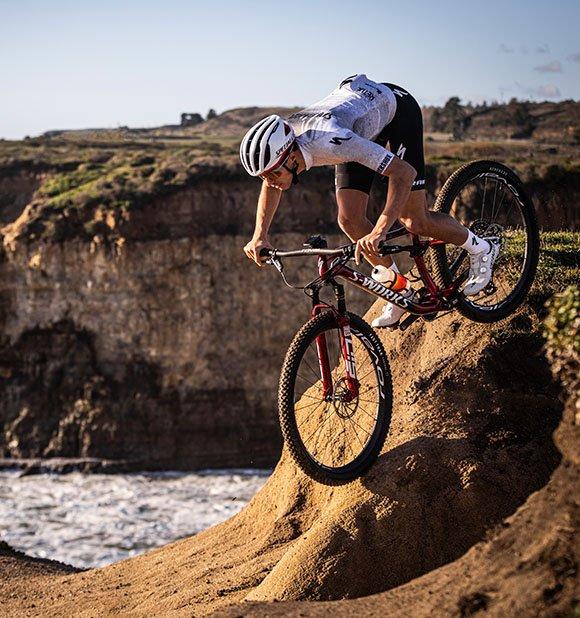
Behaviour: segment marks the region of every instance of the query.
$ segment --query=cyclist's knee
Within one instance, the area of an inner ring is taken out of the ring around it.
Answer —
[[[399,219],[400,221],[410,233],[421,235],[428,235],[428,231],[429,227],[426,217],[422,216],[408,216],[406,217],[400,217]]]
[[[357,213],[346,212],[339,209],[338,218],[338,222],[339,226],[348,236],[350,232],[355,232],[360,226],[362,217]]]

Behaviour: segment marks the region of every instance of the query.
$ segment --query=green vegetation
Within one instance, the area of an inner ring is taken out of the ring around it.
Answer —
[[[547,299],[558,293],[568,286],[580,280],[580,232],[542,232],[541,237],[541,249],[537,272],[529,297],[529,303],[538,309],[540,313],[544,313],[544,305]],[[523,247],[523,237],[513,251]]]
[[[578,372],[580,364],[580,290],[577,283],[568,287],[562,292],[556,295],[547,303],[548,315],[544,323],[544,332],[548,354],[553,366],[555,374],[559,375],[562,381],[571,391],[574,383],[578,384]]]
[[[577,285],[570,285],[562,292],[557,294],[548,301],[547,306],[549,313],[545,323],[545,334],[547,343],[550,347],[563,349],[570,348],[575,355],[580,355],[580,290]]]
[[[208,119],[189,126],[170,125],[151,129],[117,129],[51,132],[40,137],[18,141],[0,140],[0,179],[25,172],[34,178],[35,191],[25,217],[11,233],[14,240],[36,240],[43,238],[61,241],[69,238],[115,240],[123,236],[123,223],[129,220],[132,212],[140,210],[160,196],[194,186],[204,178],[238,177],[249,181],[242,173],[238,157],[239,141],[246,128],[269,113],[291,114],[294,108],[254,108],[233,109],[220,115],[208,112]],[[557,104],[536,104],[513,101],[506,105],[464,106],[455,96],[442,109],[424,109],[425,125],[428,131],[436,128],[456,133],[466,114],[471,119],[460,141],[451,140],[449,135],[435,134],[426,140],[427,178],[430,193],[440,186],[446,177],[465,162],[482,158],[499,160],[515,169],[550,216],[563,211],[570,212],[579,198],[580,164],[577,147],[573,143],[580,104],[572,102]],[[527,124],[531,117],[535,125],[533,140],[512,140],[502,139]],[[10,196],[0,196],[0,204],[10,204]],[[328,174],[330,184],[332,170],[318,172]],[[560,133],[549,133],[555,126]]]

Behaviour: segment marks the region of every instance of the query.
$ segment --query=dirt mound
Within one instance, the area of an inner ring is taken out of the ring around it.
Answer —
[[[428,615],[470,616],[483,611],[490,616],[570,616],[577,605],[578,543],[575,535],[579,527],[578,497],[580,455],[578,449],[580,438],[579,412],[580,408],[580,345],[577,335],[580,324],[580,291],[572,286],[554,302],[548,322],[548,352],[554,374],[558,376],[566,390],[567,400],[562,421],[555,434],[555,441],[562,455],[562,461],[545,487],[532,495],[514,515],[489,532],[485,541],[479,543],[458,560],[390,591],[350,601],[311,603],[246,604],[215,614],[222,616],[268,616],[326,616],[330,614],[343,616]]]
[[[298,471],[285,454],[268,483],[239,515],[201,534],[107,568],[71,575],[48,575],[28,591],[26,601],[12,600],[5,608],[34,614],[79,615],[133,612],[137,615],[207,613],[240,601],[327,600],[351,598],[378,593],[400,586],[462,556],[494,526],[513,513],[531,493],[545,485],[560,457],[550,437],[562,414],[557,390],[542,352],[534,315],[522,313],[509,323],[497,328],[470,323],[452,314],[431,323],[417,324],[406,333],[382,334],[392,364],[396,403],[391,430],[382,456],[366,477],[342,487],[329,488],[315,483]],[[13,588],[9,577],[0,588],[5,598]],[[58,585],[58,595],[48,593]]]

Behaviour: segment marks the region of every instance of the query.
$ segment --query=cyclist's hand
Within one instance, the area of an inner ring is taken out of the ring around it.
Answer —
[[[264,257],[260,257],[260,250],[264,248],[273,249],[273,247],[268,240],[264,239],[256,239],[252,238],[252,240],[245,245],[244,249],[243,249],[248,258],[256,262],[257,265],[261,267],[265,266]]]
[[[359,264],[361,254],[372,257],[379,257],[379,244],[384,238],[384,234],[373,231],[357,241],[355,252],[355,260],[356,264]]]

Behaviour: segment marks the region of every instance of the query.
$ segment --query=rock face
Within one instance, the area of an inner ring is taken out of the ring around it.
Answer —
[[[283,343],[308,315],[308,306],[300,293],[285,289],[274,272],[253,267],[241,252],[246,236],[209,236],[171,241],[129,242],[117,253],[80,242],[19,249],[0,264],[4,338],[0,354],[0,418],[4,423],[3,451],[9,457],[60,456],[128,459],[147,467],[194,467],[218,465],[272,465],[280,449],[275,411],[275,397],[278,372],[284,352]],[[293,274],[299,277],[314,276],[312,259]],[[287,234],[281,240],[289,246],[299,246],[304,236]]]
[[[30,201],[36,189],[40,186],[43,176],[41,173],[36,173],[26,170],[20,170],[0,175],[0,226],[10,223],[15,220]]]
[[[7,205],[0,212],[10,223],[2,228],[5,249],[0,253],[0,457],[81,457],[130,460],[137,467],[268,466],[276,463],[281,444],[274,412],[278,374],[284,352],[294,332],[306,320],[309,308],[302,293],[286,289],[273,269],[256,269],[240,251],[252,232],[258,184],[235,169],[201,166],[187,181],[143,196],[122,217],[113,209],[104,212],[97,197],[65,207],[42,210],[38,202],[24,205],[47,172],[43,167],[9,170],[0,182],[0,197]],[[314,169],[284,197],[273,226],[273,241],[279,247],[297,247],[312,233],[325,233],[333,246],[347,241],[338,232],[331,170]],[[304,283],[315,276],[315,260],[287,263],[290,280]],[[348,289],[350,310],[364,314],[372,297]],[[384,183],[376,183],[369,210],[371,219],[383,203]],[[430,167],[428,181],[430,193],[445,179],[446,171]],[[86,236],[93,229],[109,231],[111,236]],[[61,165],[76,169],[75,162]]]
[[[286,289],[276,271],[254,267],[241,252],[252,231],[257,184],[226,177],[220,184],[215,178],[200,179],[195,187],[146,203],[124,227],[124,243],[111,246],[79,241],[13,244],[0,258],[0,453],[9,457],[93,457],[129,460],[137,467],[270,466],[277,461],[281,444],[275,411],[277,382],[284,351],[294,332],[308,318],[309,306],[303,293]],[[315,175],[280,207],[274,240],[280,247],[300,247],[309,233],[335,231],[328,238],[332,246],[347,241],[337,233],[330,188]],[[316,276],[316,260],[310,259],[287,264],[289,279],[305,283]],[[371,298],[356,292],[350,296],[352,309],[365,312]]]

